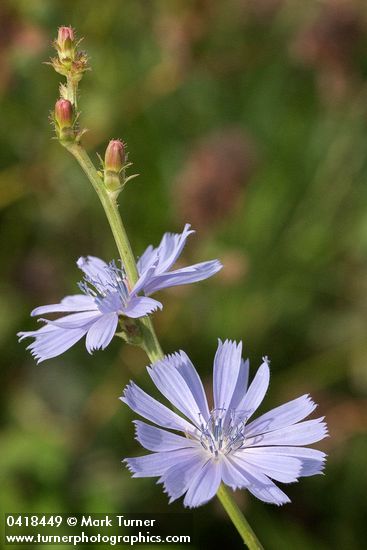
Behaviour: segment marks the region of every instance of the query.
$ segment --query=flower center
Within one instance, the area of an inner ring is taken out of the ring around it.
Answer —
[[[79,288],[84,294],[93,298],[99,310],[103,313],[120,312],[127,303],[129,295],[128,283],[125,272],[122,268],[117,267],[115,262],[112,260],[102,275],[89,276],[85,275],[82,282],[78,283]]]
[[[215,409],[211,411],[209,419],[205,424],[203,422],[201,429],[200,442],[204,449],[214,455],[215,458],[219,458],[219,454],[227,455],[242,447],[245,439],[245,425],[246,419],[241,418],[235,410],[219,409]]]

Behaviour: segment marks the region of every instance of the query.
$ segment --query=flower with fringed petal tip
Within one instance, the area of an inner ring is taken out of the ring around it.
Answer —
[[[148,373],[158,389],[181,414],[178,414],[148,395],[133,382],[127,386],[121,400],[137,413],[157,426],[151,425],[139,420],[135,420],[136,438],[140,444],[153,453],[143,456],[124,460],[134,477],[158,477],[171,502],[184,495],[184,506],[195,507],[205,504],[216,494],[221,482],[234,489],[245,488],[262,501],[279,505],[290,502],[289,498],[272,480],[287,483],[296,482],[298,478],[322,473],[326,455],[321,451],[303,446],[319,441],[327,436],[327,427],[322,418],[303,421],[317,407],[307,394],[273,409],[254,420],[250,419],[261,403],[267,390],[270,376],[268,359],[264,359],[252,382],[248,386],[249,362],[241,359],[242,344],[229,341],[219,342],[214,362],[214,379],[213,383],[214,407],[210,411],[201,381],[194,366],[184,352],[168,355],[148,368]]]
[[[112,339],[115,333],[120,315],[132,318],[142,317],[162,307],[161,303],[149,297],[138,296],[136,286],[130,291],[124,270],[116,266],[115,261],[108,264],[98,258],[90,256],[79,258],[77,265],[85,274],[83,281],[79,283],[79,288],[84,293],[65,297],[59,304],[55,304],[37,307],[31,313],[32,317],[44,314],[65,312],[69,314],[54,321],[46,319],[39,319],[45,322],[44,326],[38,330],[18,333],[20,340],[29,337],[36,338],[28,347],[38,363],[57,356],[68,350],[86,334],[86,348],[90,354],[97,349],[105,349]]]
[[[18,332],[20,340],[31,336],[35,340],[27,347],[38,362],[58,356],[70,348],[86,334],[86,347],[89,353],[99,349],[105,349],[111,341],[116,331],[120,315],[132,318],[143,317],[162,307],[160,302],[147,296],[166,287],[197,282],[214,275],[223,266],[216,260],[204,262],[172,271],[169,271],[181,253],[188,236],[192,233],[187,224],[182,234],[165,234],[158,248],[149,246],[138,262],[139,279],[132,289],[122,266],[118,268],[114,261],[109,264],[98,258],[91,256],[79,258],[77,265],[84,273],[84,280],[78,285],[83,293],[65,297],[60,303],[38,307],[31,312],[32,317],[50,313],[69,313],[57,320],[39,319],[46,324],[36,331]],[[143,292],[144,296],[138,294]]]

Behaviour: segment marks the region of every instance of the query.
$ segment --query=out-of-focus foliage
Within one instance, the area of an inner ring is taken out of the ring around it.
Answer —
[[[147,361],[143,353],[115,341],[109,349],[89,357],[82,343],[62,356],[37,367],[14,334],[36,326],[28,316],[31,309],[74,292],[79,275],[74,261],[82,254],[94,254],[109,260],[117,253],[97,198],[72,158],[52,138],[47,116],[57,98],[58,76],[42,62],[51,55],[50,43],[59,25],[72,24],[83,39],[94,69],[83,78],[80,100],[83,125],[91,130],[84,138],[89,151],[102,153],[110,137],[126,139],[135,171],[140,174],[121,195],[120,206],[135,251],[139,255],[148,243],[157,243],[164,230],[179,230],[190,221],[200,230],[184,251],[187,262],[219,257],[226,267],[210,281],[163,293],[164,311],[155,315],[155,323],[165,351],[185,349],[209,380],[217,336],[242,339],[255,369],[264,353],[272,359],[272,381],[265,405],[269,407],[310,391],[329,421],[331,437],[319,446],[330,454],[325,474],[286,488],[293,504],[278,509],[258,502],[245,492],[238,493],[238,501],[268,550],[344,548],[349,550],[365,548],[367,423],[367,14],[364,0],[289,2],[278,0],[123,0],[53,0],[4,0],[1,4],[0,73],[1,118],[0,153],[1,262],[0,329],[2,382],[1,387],[0,481],[2,511],[110,511],[181,511],[181,502],[168,506],[166,497],[152,479],[133,480],[119,459],[143,452],[133,438],[132,415],[117,399],[130,377],[152,390],[144,369]],[[216,501],[195,512],[198,529],[196,548],[243,547]]]

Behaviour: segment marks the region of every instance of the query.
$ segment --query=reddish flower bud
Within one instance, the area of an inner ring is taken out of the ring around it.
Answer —
[[[58,44],[63,44],[68,38],[70,41],[74,41],[74,32],[72,28],[70,27],[63,26],[58,29]]]
[[[119,173],[123,167],[125,163],[125,151],[124,144],[119,140],[111,140],[108,145],[105,155],[105,171],[110,172]]]
[[[73,125],[73,107],[70,101],[65,99],[59,99],[55,105],[55,119],[60,129],[69,128]]]
[[[75,139],[75,134],[73,126],[74,124],[74,112],[72,104],[69,100],[64,99],[60,99],[56,102],[55,106],[54,117],[55,129],[58,139],[68,141]]]
[[[58,31],[58,36],[56,42],[56,47],[58,51],[59,57],[61,61],[68,59],[69,60],[74,60],[76,47],[74,33],[73,29],[70,27],[60,27]]]
[[[111,140],[108,145],[105,153],[104,172],[104,182],[108,190],[114,193],[118,193],[122,188],[122,184],[120,176],[120,173],[123,169],[125,164],[125,148],[123,143],[119,140]]]

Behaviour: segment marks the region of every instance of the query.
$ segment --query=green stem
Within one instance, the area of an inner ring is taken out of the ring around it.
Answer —
[[[77,85],[70,76],[68,77],[67,78],[67,86],[66,84],[67,90],[67,94],[68,96],[67,98],[73,105],[76,113],[77,111],[77,90],[78,86]]]
[[[263,550],[263,548],[249,524],[226,487],[222,483],[218,490],[217,495],[222,505],[247,546],[251,550]]]
[[[85,150],[78,143],[72,142],[60,142],[76,159],[92,184],[99,197],[110,225],[116,244],[128,278],[133,287],[138,279],[138,273],[133,253],[120,215],[115,197],[107,191],[103,181]],[[163,357],[163,353],[159,343],[150,317],[141,318],[143,338],[143,348],[146,352],[150,360],[154,362]]]

